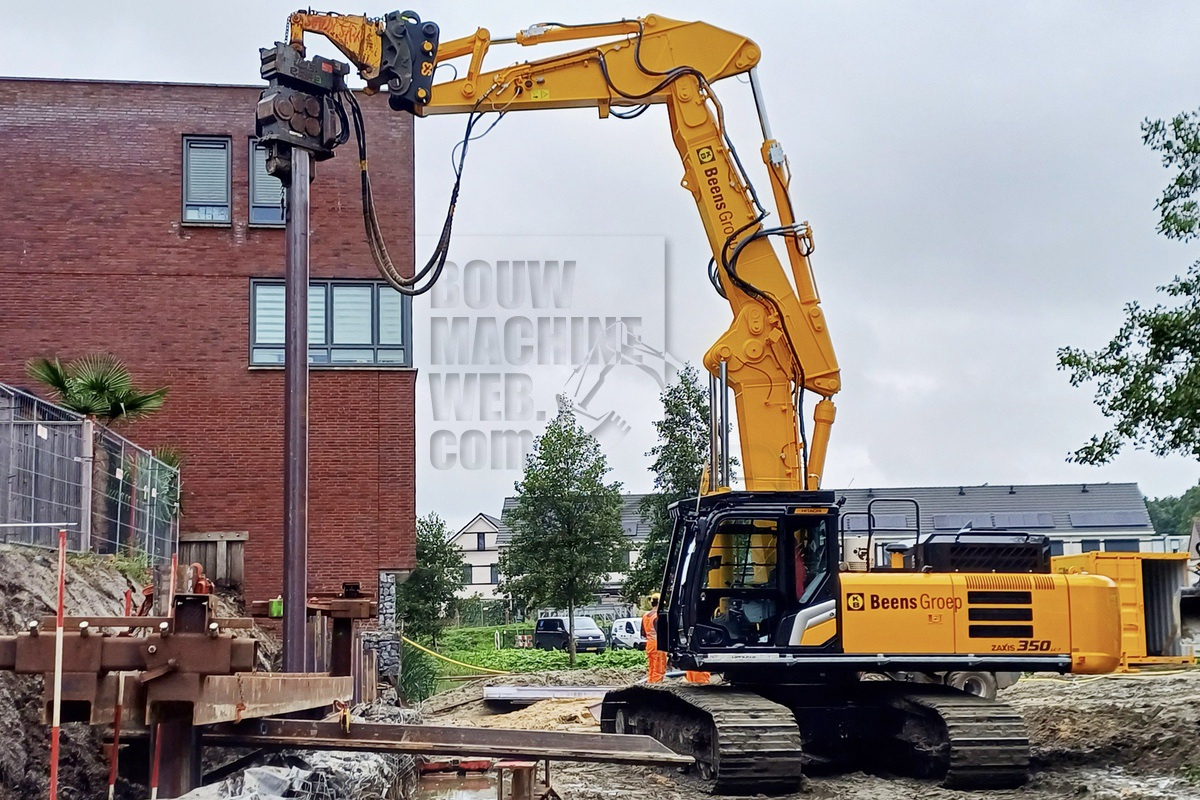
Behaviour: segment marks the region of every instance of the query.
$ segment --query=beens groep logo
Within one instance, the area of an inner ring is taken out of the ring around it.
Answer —
[[[615,470],[626,457],[637,463],[653,443],[652,420],[658,416],[658,393],[677,364],[664,350],[664,249],[662,237],[462,237],[456,237],[451,258],[426,302],[415,302],[415,345],[421,376],[418,387],[421,436],[419,443],[435,471],[519,471],[545,421],[556,412],[556,395],[569,396],[578,420],[599,440]]]

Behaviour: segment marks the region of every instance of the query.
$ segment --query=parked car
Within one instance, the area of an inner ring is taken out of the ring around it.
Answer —
[[[611,634],[611,645],[614,650],[622,648],[644,650],[646,646],[646,640],[642,633],[642,620],[638,618],[618,618],[612,623]]]
[[[569,630],[567,617],[545,617],[537,620],[533,640],[533,648],[542,650],[567,649]],[[608,648],[604,634],[591,617],[576,617],[574,621],[574,631],[576,652],[593,652],[602,653]]]

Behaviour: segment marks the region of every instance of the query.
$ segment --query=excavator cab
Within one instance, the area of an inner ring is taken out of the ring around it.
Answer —
[[[748,666],[763,656],[768,664],[780,649],[832,647],[837,629],[834,620],[838,587],[837,507],[832,492],[722,493],[681,501],[672,507],[674,527],[659,617],[659,640],[678,664],[698,668],[704,659],[720,654],[744,654]]]

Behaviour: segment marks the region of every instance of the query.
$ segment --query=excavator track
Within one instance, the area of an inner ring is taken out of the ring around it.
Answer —
[[[802,750],[800,733],[791,710],[756,693],[726,686],[640,685],[607,693],[603,704],[601,729],[608,732],[648,734],[675,750],[696,758],[696,773],[715,794],[780,794],[798,790],[802,780]]]
[[[889,693],[888,705],[905,714],[897,738],[910,770],[921,776],[940,778],[942,787],[958,789],[1002,789],[1018,787],[1027,781],[1030,758],[1029,742],[1024,721],[1018,712],[1007,704],[941,686],[905,686]]]
[[[946,788],[976,790],[1015,788],[1027,782],[1030,753],[1024,721],[1012,706],[943,686],[893,682],[826,686],[771,687],[765,691],[773,700],[750,688],[733,686],[643,685],[610,692],[604,699],[601,726],[605,732],[648,734],[680,753],[695,757],[697,774],[716,794],[782,794],[799,788],[803,764],[839,763],[852,768],[884,768],[897,773],[937,781]]]

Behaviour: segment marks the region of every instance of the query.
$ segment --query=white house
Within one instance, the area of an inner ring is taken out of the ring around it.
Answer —
[[[457,592],[458,596],[464,598],[480,595],[487,600],[501,597],[496,591],[499,577],[498,572],[499,551],[498,546],[498,531],[501,525],[500,520],[485,513],[479,513],[466,525],[451,537],[450,541],[460,548],[467,565],[464,571],[464,587]]]

